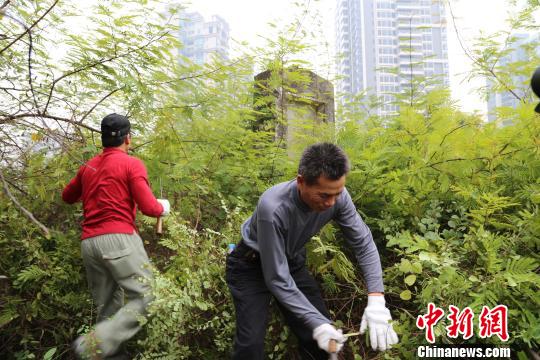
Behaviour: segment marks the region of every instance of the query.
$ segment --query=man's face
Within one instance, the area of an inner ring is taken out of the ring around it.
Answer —
[[[343,192],[345,185],[345,175],[336,180],[332,180],[324,176],[320,176],[314,184],[308,185],[302,175],[298,175],[297,178],[298,189],[300,193],[301,198],[313,211],[320,212],[324,211],[332,207],[335,203],[339,195]]]

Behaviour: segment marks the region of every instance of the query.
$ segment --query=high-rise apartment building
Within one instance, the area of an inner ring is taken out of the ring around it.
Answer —
[[[229,25],[224,19],[214,14],[210,21],[205,21],[204,17],[198,12],[182,13],[180,24],[180,40],[182,44],[180,51],[181,55],[200,65],[207,63],[211,60],[213,56],[218,56],[224,59],[228,59],[229,53]]]
[[[339,78],[335,87],[341,103],[345,106],[349,95],[355,95],[364,91],[379,96],[383,104],[378,111],[382,115],[395,113],[397,109],[395,102],[395,95],[408,90],[412,79],[422,76],[431,80],[438,79],[440,84],[449,86],[445,4],[440,0],[337,0],[335,26],[336,24],[336,53],[338,57],[336,71]]]
[[[526,97],[529,90],[530,75],[514,75],[504,81],[509,81],[508,85],[513,91],[496,91],[496,84],[493,79],[487,79],[488,97],[488,121],[491,122],[497,120],[496,108],[501,107],[510,107],[515,108],[519,105],[520,99]],[[514,35],[514,41],[511,42],[511,51],[500,58],[496,67],[504,67],[513,63],[526,62],[531,61],[531,57],[524,47],[529,44],[538,44],[540,40],[540,36],[537,34],[536,35],[523,33]],[[504,119],[500,125],[505,126],[509,125],[513,122],[509,119]],[[540,56],[540,48],[536,47],[537,56]]]

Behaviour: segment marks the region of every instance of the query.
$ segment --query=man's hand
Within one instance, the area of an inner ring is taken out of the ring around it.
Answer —
[[[168,200],[166,199],[157,199],[157,200],[163,207],[163,211],[161,215],[159,216],[165,216],[169,215],[170,211],[170,204]]]
[[[313,338],[317,341],[319,348],[329,353],[329,344],[331,339],[336,340],[337,344],[337,353],[341,350],[346,339],[343,335],[341,330],[336,330],[335,327],[330,324],[323,324],[313,329]]]
[[[392,321],[390,311],[386,308],[384,296],[372,295],[374,296],[368,296],[368,303],[361,320],[360,333],[363,334],[369,328],[371,347],[375,350],[385,351],[391,347],[391,345],[398,343],[398,337],[389,321]]]

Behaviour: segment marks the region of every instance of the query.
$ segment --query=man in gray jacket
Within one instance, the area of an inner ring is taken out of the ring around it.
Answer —
[[[368,291],[368,305],[364,312],[360,329],[362,333],[369,328],[371,344],[374,350],[385,350],[399,341],[390,323],[391,315],[385,304],[380,258],[369,229],[358,214],[350,196],[345,188],[345,179],[349,169],[348,158],[338,146],[328,143],[319,143],[306,148],[300,161],[297,179],[276,185],[263,193],[253,214],[241,227],[242,239],[227,259],[226,279],[233,298],[236,311],[236,330],[234,342],[233,359],[256,360],[264,358],[264,341],[268,318],[268,308],[271,298],[274,297],[288,324],[299,340],[299,350],[303,359],[327,359],[329,339],[337,340],[339,351],[345,340],[343,334],[333,326],[316,282],[305,266],[306,253],[305,245],[324,225],[333,220],[340,226],[361,267]]]

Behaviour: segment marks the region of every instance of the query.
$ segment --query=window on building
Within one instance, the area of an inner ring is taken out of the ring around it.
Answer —
[[[377,6],[375,6],[379,9],[393,9],[395,8],[395,4],[392,2],[377,2]]]
[[[392,48],[394,47],[383,46],[378,49],[378,53],[380,54],[384,54],[391,55],[397,53],[396,49]]]
[[[380,56],[379,59],[379,63],[382,64],[393,64],[397,63],[397,58],[393,56]]]
[[[378,35],[381,36],[394,36],[395,34],[395,30],[391,29],[379,29],[378,31]]]
[[[386,11],[378,11],[377,14],[378,17],[381,18],[394,18],[394,12]]]
[[[396,76],[390,75],[379,75],[379,82],[384,83],[384,82],[389,83],[387,82],[392,83],[396,82]]]
[[[395,22],[391,20],[379,20],[378,22],[378,26],[381,27],[395,27]]]

